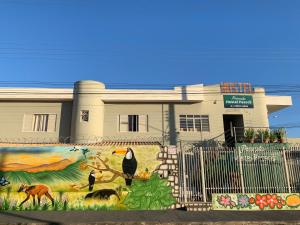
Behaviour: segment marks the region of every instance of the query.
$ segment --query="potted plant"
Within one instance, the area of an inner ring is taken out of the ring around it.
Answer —
[[[254,143],[255,137],[255,130],[253,128],[249,128],[245,130],[244,134],[245,138],[248,143]]]
[[[269,129],[265,129],[263,133],[263,139],[264,143],[269,143],[270,141],[270,133]]]
[[[258,129],[256,133],[256,142],[258,143],[262,143],[264,140],[264,130],[262,129]]]
[[[270,133],[269,131],[269,141],[270,143],[274,143],[276,141],[277,137],[276,132],[275,131],[271,131]]]
[[[275,133],[278,141],[280,143],[284,143],[285,141],[285,130],[282,128],[278,128],[280,129],[277,129]]]
[[[269,141],[270,133],[268,129],[259,129],[258,131],[257,129],[256,142],[261,143],[269,143]]]

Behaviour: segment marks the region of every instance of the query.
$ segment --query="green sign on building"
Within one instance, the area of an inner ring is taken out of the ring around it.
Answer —
[[[224,107],[227,108],[253,108],[254,106],[253,101],[253,97],[250,95],[224,95]]]

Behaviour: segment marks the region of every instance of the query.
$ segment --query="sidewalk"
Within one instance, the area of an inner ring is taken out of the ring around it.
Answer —
[[[288,224],[300,224],[300,211],[267,211],[263,212],[259,211],[246,212],[236,211],[221,211],[199,212],[190,212],[175,210],[168,210],[166,211],[83,211],[57,212],[42,212],[38,211],[24,212],[12,212],[4,211],[0,212],[0,224],[49,224],[53,225],[66,224],[126,224],[130,225],[137,224],[208,224]]]

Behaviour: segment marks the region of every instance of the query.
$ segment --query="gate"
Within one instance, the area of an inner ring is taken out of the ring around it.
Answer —
[[[180,199],[181,203],[211,202],[212,194],[215,193],[288,193],[300,191],[300,147],[293,148],[271,147],[264,148],[246,147],[229,148],[227,147],[202,147],[198,144],[192,143],[181,143],[178,149],[179,175],[179,179]]]

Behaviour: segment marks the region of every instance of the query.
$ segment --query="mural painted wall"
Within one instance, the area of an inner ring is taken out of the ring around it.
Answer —
[[[135,146],[91,146],[87,147],[79,146],[34,146],[0,147],[0,210],[111,210],[115,209],[119,210],[140,209],[165,209],[175,203],[171,193],[171,188],[167,185],[167,181],[160,178],[156,171],[161,162],[157,158],[160,151],[160,146],[151,145]]]
[[[253,193],[249,194],[212,194],[212,209],[215,210],[300,210],[300,195],[297,193],[284,193],[268,194]]]

